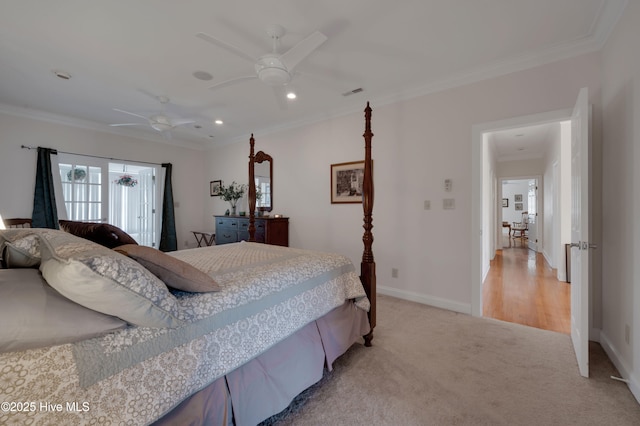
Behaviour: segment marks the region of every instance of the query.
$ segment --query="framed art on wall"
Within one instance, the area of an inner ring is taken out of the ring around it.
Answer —
[[[514,197],[514,202],[521,202],[523,201],[523,197],[522,194],[515,194]]]
[[[362,203],[363,184],[364,174],[364,161],[358,161],[354,162],[331,164],[331,204],[342,203]]]
[[[509,202],[508,198],[502,198],[502,206],[503,208],[508,207],[509,207]]]
[[[523,203],[515,203],[514,206],[515,206],[515,210],[518,211],[522,211],[523,209]]]
[[[210,195],[213,196],[219,196],[222,185],[222,180],[215,180],[210,182]]]

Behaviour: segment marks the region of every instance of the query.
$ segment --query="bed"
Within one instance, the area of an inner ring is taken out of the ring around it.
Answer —
[[[249,167],[250,238],[245,242],[164,253],[131,243],[110,247],[62,230],[22,228],[0,231],[3,259],[9,268],[0,270],[0,314],[4,317],[0,340],[0,424],[191,424],[254,425],[286,408],[296,395],[321,379],[324,371],[356,341],[371,346],[375,324],[375,266],[372,250],[373,180],[371,174],[371,110],[368,104],[365,111],[364,250],[359,276],[350,260],[341,255],[254,243],[255,184]],[[254,137],[250,141],[250,167],[253,163]]]

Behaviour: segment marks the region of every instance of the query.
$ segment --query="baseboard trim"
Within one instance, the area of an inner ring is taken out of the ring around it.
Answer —
[[[396,289],[394,288],[382,286],[378,286],[377,291],[378,293],[398,298],[440,308],[471,315],[471,305],[453,301],[452,300],[429,296],[409,291]]]
[[[631,392],[639,404],[640,402],[640,382],[638,379],[628,367],[604,332],[600,332],[599,336],[600,338],[600,343],[612,362],[619,372],[622,378],[628,380],[627,384]]]

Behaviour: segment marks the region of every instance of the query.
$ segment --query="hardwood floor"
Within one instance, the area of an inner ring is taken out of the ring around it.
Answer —
[[[510,246],[498,251],[495,258],[491,263],[489,272],[483,286],[483,316],[553,331],[570,334],[570,284],[556,280],[556,271],[550,268],[543,255],[528,249],[526,243],[517,239]]]

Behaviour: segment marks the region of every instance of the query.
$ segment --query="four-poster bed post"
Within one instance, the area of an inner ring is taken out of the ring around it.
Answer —
[[[372,110],[368,102],[365,111],[365,131],[363,135],[365,142],[365,155],[364,172],[363,191],[364,233],[363,238],[364,248],[361,265],[361,273],[360,277],[368,297],[371,303],[371,307],[369,313],[369,321],[371,329],[370,333],[364,336],[365,342],[365,346],[371,346],[371,341],[373,338],[373,330],[376,324],[376,281],[375,264],[372,246],[374,240],[372,230],[373,226],[372,221],[372,213],[374,201],[374,188],[372,170],[372,140],[373,134],[371,130],[371,114]]]
[[[255,242],[255,216],[256,198],[255,175],[254,165],[255,161],[254,147],[255,141],[253,134],[251,134],[250,141],[250,151],[248,167],[249,175],[248,203],[249,213],[249,224],[248,228],[249,238],[248,242]]]
[[[373,330],[376,324],[376,269],[372,247],[374,238],[372,231],[372,213],[374,201],[374,188],[372,170],[372,145],[371,116],[372,110],[368,102],[365,111],[365,130],[363,136],[365,140],[365,153],[363,187],[362,201],[364,216],[364,233],[363,238],[364,248],[362,258],[360,279],[372,306],[368,314],[371,331],[364,337],[366,346],[370,346],[373,338]],[[256,193],[254,167],[255,159],[255,140],[252,133],[250,140],[250,151],[248,167],[249,171],[248,194],[249,222],[248,232],[250,242],[255,242],[255,219]]]

